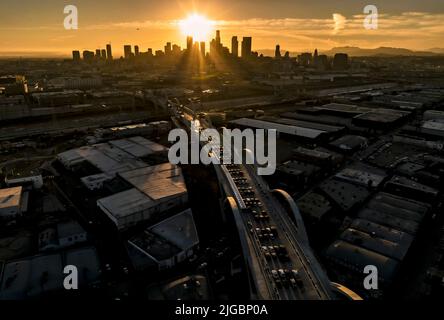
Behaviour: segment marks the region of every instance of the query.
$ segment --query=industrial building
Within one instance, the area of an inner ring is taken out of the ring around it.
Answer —
[[[188,200],[188,195],[187,190],[182,172],[180,168],[169,163],[165,163],[157,166],[147,166],[118,173],[118,177],[130,185],[130,189],[115,194],[97,201],[98,207],[111,219],[118,229],[124,229],[133,226],[139,222],[148,220],[152,216],[186,204]]]
[[[22,186],[28,186],[28,185],[35,189],[39,189],[43,187],[44,184],[42,175],[29,175],[31,176],[19,177],[5,178],[5,183],[9,186],[7,187]]]
[[[278,123],[255,119],[247,118],[242,118],[236,120],[230,121],[230,124],[241,127],[250,128],[270,130],[272,129],[276,130],[279,135],[299,138],[304,140],[308,140],[325,139],[329,136],[329,132],[325,130],[304,127],[300,126]]]
[[[38,246],[40,252],[51,250],[55,250],[72,246],[76,244],[83,243],[87,241],[88,235],[84,228],[76,221],[71,221],[67,222],[58,223],[55,227],[48,228],[39,233],[38,240]]]
[[[346,153],[352,153],[367,147],[368,145],[368,141],[365,137],[354,135],[346,135],[338,139],[331,142],[330,145],[331,146],[337,150]]]
[[[314,192],[309,192],[298,200],[297,203],[299,209],[304,217],[311,222],[318,222],[322,220],[332,209],[332,205],[328,199],[322,195],[318,193]]]
[[[365,267],[369,265],[377,266],[378,272],[378,278],[384,283],[390,283],[394,278],[399,268],[399,263],[398,261],[373,251],[361,247],[341,240],[336,241],[327,249],[325,254],[329,262],[334,265],[338,273],[341,273],[344,278],[351,272],[355,274],[362,275]]]
[[[2,189],[0,189],[0,221],[5,221],[7,222],[15,219],[20,216],[27,211],[28,201],[28,192],[23,192],[23,188],[21,187],[17,187]]]
[[[387,183],[384,187],[384,192],[380,192],[373,196],[358,213],[356,218],[350,221],[339,237],[339,239],[329,246],[325,253],[326,258],[336,271],[344,269],[356,274],[361,274],[366,265],[374,265],[378,267],[380,280],[386,283],[391,283],[406,257],[426,215],[430,209],[430,205],[403,196],[389,193],[393,191]]]
[[[325,195],[343,211],[345,212],[350,210],[354,208],[358,205],[362,203],[369,197],[370,193],[367,188],[359,185],[355,185],[335,178],[330,178],[321,183],[319,187],[320,191]]]
[[[386,179],[387,175],[383,170],[375,168],[361,164],[355,164],[338,172],[335,176],[338,179],[350,182],[366,187],[373,187],[375,188],[382,184],[382,182]]]
[[[198,233],[195,225],[191,209],[186,210],[147,229],[141,233],[131,238],[128,242],[128,248],[133,264],[136,269],[142,269],[154,266],[159,269],[163,269],[170,268],[192,256],[199,243]]]
[[[86,247],[70,250],[62,253],[47,255],[42,255],[30,257],[5,263],[2,276],[0,273],[1,284],[0,297],[1,300],[22,299],[27,299],[48,294],[54,294],[64,289],[63,285],[64,277],[63,269],[67,265],[72,265],[78,267],[79,289],[95,284],[100,280],[100,264],[96,250],[92,247]]]
[[[86,163],[92,166],[96,170],[93,174],[81,177],[82,183],[90,190],[102,189],[104,182],[111,180],[119,172],[123,172],[140,168],[147,167],[146,163],[140,159],[148,156],[166,153],[168,149],[161,145],[141,137],[137,136],[129,138],[111,141],[107,143],[103,143],[71,150],[58,154],[57,159],[68,169],[74,171]]]

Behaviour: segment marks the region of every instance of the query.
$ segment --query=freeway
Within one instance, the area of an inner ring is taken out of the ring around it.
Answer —
[[[291,300],[327,300],[332,298],[330,281],[317,261],[310,248],[302,220],[293,201],[285,192],[278,190],[272,191],[261,177],[257,175],[255,165],[237,164],[232,164],[232,156],[226,157],[220,142],[207,135],[203,129],[211,128],[211,124],[204,118],[197,119],[193,112],[187,108],[182,107],[172,108],[172,120],[178,126],[189,131],[191,121],[195,122],[195,130],[201,137],[202,144],[211,148],[209,155],[213,160],[219,181],[222,186],[227,197],[235,200],[235,204],[231,205],[241,241],[244,257],[253,286],[251,296],[256,299]],[[282,196],[289,203],[298,224],[293,223],[289,214],[277,197]],[[240,151],[232,150],[231,154]]]

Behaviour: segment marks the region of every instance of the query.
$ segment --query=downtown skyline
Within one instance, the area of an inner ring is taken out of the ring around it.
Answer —
[[[180,29],[180,22],[192,13],[197,13],[206,17],[212,24],[211,37],[216,29],[221,29],[223,43],[229,44],[232,36],[252,36],[254,40],[253,49],[258,51],[272,49],[279,43],[284,51],[299,52],[317,48],[325,51],[334,47],[353,46],[364,48],[391,47],[405,48],[417,51],[422,51],[437,47],[442,43],[444,31],[444,4],[433,0],[419,1],[404,1],[400,3],[373,1],[379,11],[379,25],[377,30],[365,30],[363,25],[365,1],[331,1],[327,4],[317,0],[308,4],[301,1],[257,1],[254,6],[246,1],[178,1],[167,4],[151,1],[132,1],[130,6],[120,1],[107,1],[105,6],[103,1],[96,1],[94,5],[85,1],[75,1],[79,11],[79,30],[64,30],[63,25],[63,7],[70,3],[66,1],[62,3],[50,0],[42,1],[38,4],[25,0],[18,5],[13,3],[0,13],[0,56],[11,56],[28,54],[38,56],[69,56],[72,49],[105,48],[106,44],[112,43],[116,50],[116,57],[124,54],[120,51],[124,44],[138,44],[143,51],[148,48],[161,49],[167,40],[185,47],[186,38]]]

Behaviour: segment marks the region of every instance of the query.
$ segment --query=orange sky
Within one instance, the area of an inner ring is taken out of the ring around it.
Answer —
[[[134,0],[122,1],[111,0],[105,1],[89,1],[21,0],[3,4],[0,13],[0,55],[9,52],[34,52],[69,55],[74,48],[80,50],[102,48],[109,42],[113,44],[115,56],[120,55],[124,44],[138,44],[143,52],[148,48],[161,49],[167,40],[184,46],[185,39],[176,22],[194,11],[201,13],[214,20],[215,28],[221,29],[223,42],[228,45],[232,35],[243,36],[252,36],[254,49],[271,49],[279,42],[283,50],[295,51],[310,50],[316,47],[322,50],[338,46],[357,46],[369,48],[382,46],[401,47],[417,50],[423,50],[444,45],[444,1],[425,0],[419,1],[408,0],[396,1],[399,5],[387,5],[388,1],[372,1],[378,5],[379,13],[379,26],[377,30],[365,30],[363,26],[363,12],[364,2],[357,0],[330,0],[328,5],[320,0],[304,1],[269,1],[257,0],[253,2],[243,0],[171,1],[167,2]],[[63,26],[64,15],[63,10],[64,4],[76,3],[79,10],[79,30],[65,30]]]

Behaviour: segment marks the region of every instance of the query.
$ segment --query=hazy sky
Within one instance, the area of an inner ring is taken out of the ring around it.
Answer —
[[[171,0],[167,1],[139,0],[94,0],[22,0],[18,1],[0,0],[0,53],[11,52],[22,53],[28,51],[64,54],[69,55],[72,49],[80,50],[102,48],[109,42],[113,44],[115,56],[119,55],[124,44],[138,44],[144,52],[147,48],[160,49],[168,41],[184,45],[185,39],[178,29],[176,22],[193,12],[198,12],[213,20],[222,33],[222,40],[228,45],[232,35],[243,36],[253,36],[253,49],[273,48],[278,42],[284,50],[297,51],[316,48],[327,49],[336,46],[345,46],[376,47],[383,46],[402,47],[419,50],[437,47],[444,47],[444,0],[257,0],[253,1],[239,0]],[[376,5],[379,11],[379,30],[365,30],[363,26],[363,8],[369,4]],[[64,30],[63,23],[65,16],[63,12],[64,6],[69,4],[76,5],[79,11],[79,30]]]

